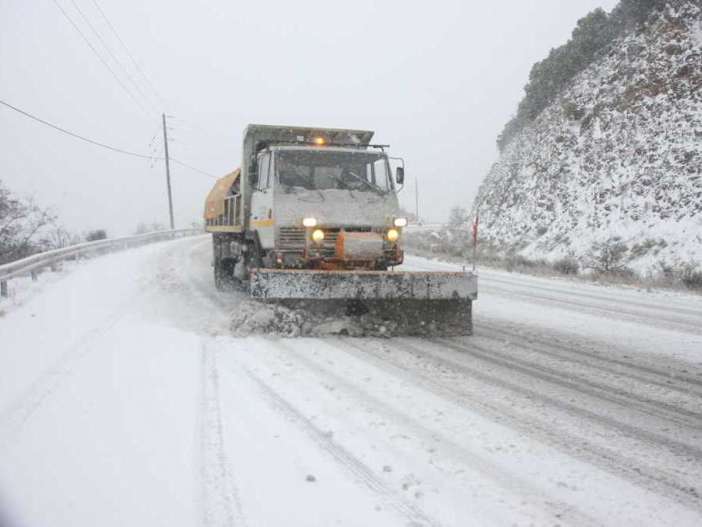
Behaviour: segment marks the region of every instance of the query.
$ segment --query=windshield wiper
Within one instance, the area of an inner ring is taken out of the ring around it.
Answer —
[[[346,172],[370,188],[375,190],[382,196],[384,196],[386,192],[381,187],[376,184],[369,181],[358,175],[352,171]]]
[[[343,189],[348,190],[349,193],[353,199],[357,199],[355,195],[353,193],[352,189],[348,188],[345,183],[340,177],[333,174],[330,174],[331,177],[337,181],[340,185],[340,189]]]

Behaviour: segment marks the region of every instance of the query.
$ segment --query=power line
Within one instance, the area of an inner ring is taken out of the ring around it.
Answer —
[[[154,112],[158,112],[141,88],[135,81],[128,71],[115,55],[100,33],[90,21],[75,0],[71,0],[71,2],[81,18],[90,29],[107,53],[123,72],[137,92],[152,109]]]
[[[148,159],[153,157],[146,155],[125,150],[115,147],[93,140],[70,131],[44,120],[10,104],[0,99],[0,103],[13,110],[29,118],[54,129],[78,139],[100,147],[108,149],[118,153]]]
[[[189,169],[191,170],[212,178],[217,178],[217,176],[215,176],[209,173],[192,166],[172,157],[169,158],[171,162]],[[161,157],[157,158],[160,159],[164,159]]]
[[[68,130],[38,117],[8,103],[0,99],[1,104],[35,121],[80,140],[105,149],[121,154],[139,158],[153,160],[153,159],[164,160],[166,159],[160,156],[156,157],[145,154],[130,151],[119,148],[91,139]],[[207,172],[175,159],[169,158],[172,162],[209,177],[217,179],[217,177]]]
[[[148,77],[139,65],[112,23],[96,0],[91,0],[113,33],[124,49],[127,55],[130,59],[135,68],[141,75],[158,99],[163,103],[163,99]]]
[[[127,89],[127,88],[111,67],[97,51],[96,49],[78,26],[59,3],[57,0],[53,0],[54,3],[71,25],[79,34],[91,50],[100,61],[110,72],[121,87],[129,96],[140,109],[142,111],[148,115],[148,111],[143,106],[134,96],[131,91]]]

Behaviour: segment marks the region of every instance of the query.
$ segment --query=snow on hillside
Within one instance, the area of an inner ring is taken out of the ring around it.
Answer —
[[[697,265],[702,259],[702,12],[697,2],[680,1],[651,17],[643,28],[618,40],[608,53],[575,78],[563,95],[510,143],[481,186],[474,208],[480,207],[483,238],[514,248],[526,257],[554,259],[570,255],[585,261],[594,243],[616,240],[626,244],[628,266],[641,272],[662,270],[662,266]]]

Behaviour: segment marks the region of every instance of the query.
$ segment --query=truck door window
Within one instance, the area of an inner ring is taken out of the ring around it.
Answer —
[[[275,184],[275,159],[273,154],[269,154],[269,167],[267,181],[267,187],[272,188]]]
[[[372,177],[371,182],[375,185],[386,190],[390,190],[389,180],[387,170],[387,163],[385,157],[377,158],[373,163]]]
[[[258,180],[258,190],[263,190],[269,187],[269,176],[270,158],[270,154],[264,153],[259,156],[258,168],[257,172]]]

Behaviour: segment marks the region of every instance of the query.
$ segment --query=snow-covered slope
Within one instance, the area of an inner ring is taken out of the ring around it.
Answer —
[[[638,271],[655,271],[664,263],[671,266],[702,262],[702,12],[699,1],[678,0],[669,4],[665,11],[653,14],[644,27],[619,39],[608,53],[575,78],[556,103],[550,106],[509,144],[484,181],[474,207],[480,206],[482,237],[516,249],[526,256],[553,259],[569,255],[585,260],[594,243],[618,238],[628,246],[627,263]]]

